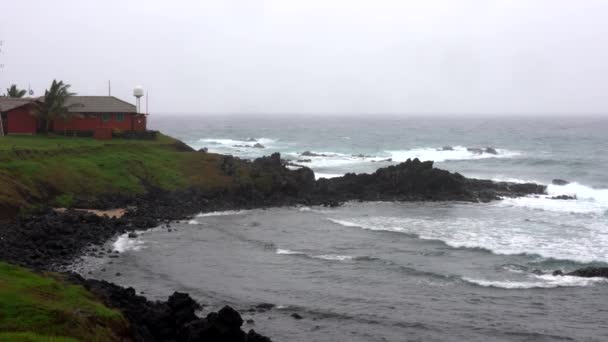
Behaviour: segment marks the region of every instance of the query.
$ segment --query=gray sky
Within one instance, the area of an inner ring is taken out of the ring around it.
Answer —
[[[443,112],[475,113],[608,112],[608,0],[565,1],[559,0],[447,0],[443,1],[369,0],[287,0],[145,1],[21,0],[3,2],[0,11],[0,40],[4,41],[0,73],[1,92],[13,82],[25,88],[29,82],[39,96],[54,78],[65,80],[81,95],[107,95],[107,79],[112,80],[113,95],[132,101],[131,88],[139,83],[150,91],[150,112],[245,112],[402,113]]]

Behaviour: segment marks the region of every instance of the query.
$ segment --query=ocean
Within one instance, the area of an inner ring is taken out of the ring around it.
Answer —
[[[608,280],[550,275],[556,269],[567,271],[589,266],[608,266],[608,117],[595,117],[419,115],[167,115],[151,115],[150,125],[198,149],[206,147],[211,151],[250,159],[276,152],[296,165],[312,167],[317,177],[335,177],[350,172],[367,172],[412,158],[435,161],[435,166],[470,177],[517,182],[535,182],[549,185],[546,195],[507,199],[488,203],[427,203],[353,202],[337,208],[297,207],[206,213],[172,225],[171,231],[162,227],[143,232],[136,240],[122,236],[108,246],[122,252],[119,259],[85,259],[79,267],[95,277],[134,287],[152,298],[165,298],[175,290],[187,292],[206,305],[204,311],[215,310],[225,304],[232,305],[254,321],[245,325],[279,341],[608,341]],[[248,312],[249,308],[260,303],[274,303],[275,309],[261,313]],[[577,196],[574,200],[551,199],[560,195]],[[554,179],[567,180],[565,185],[551,184]],[[294,312],[304,318],[294,320]]]

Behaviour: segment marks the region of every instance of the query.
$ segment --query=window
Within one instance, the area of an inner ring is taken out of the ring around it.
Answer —
[[[117,113],[115,119],[120,122],[120,121],[124,121],[124,113]]]
[[[107,122],[111,120],[111,114],[109,113],[103,113],[102,116],[102,121]]]

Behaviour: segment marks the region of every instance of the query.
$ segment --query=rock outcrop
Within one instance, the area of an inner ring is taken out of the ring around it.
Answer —
[[[595,277],[599,277],[608,278],[608,267],[588,267],[586,268],[579,269],[572,272],[566,273],[565,274],[560,270],[553,272],[553,276],[564,275],[581,277],[590,278]]]
[[[136,341],[154,342],[159,341],[194,341],[249,342],[270,342],[269,338],[250,330],[246,333],[242,330],[243,320],[238,312],[229,306],[225,306],[217,312],[212,312],[202,319],[195,314],[202,307],[187,294],[176,292],[168,298],[167,302],[152,302],[143,297],[136,294],[134,288],[124,288],[106,281],[85,279],[78,275],[70,274],[69,280],[84,287],[103,301],[106,305],[120,310],[130,323],[132,335]]]

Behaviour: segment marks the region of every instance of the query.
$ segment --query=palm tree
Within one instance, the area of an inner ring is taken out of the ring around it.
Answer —
[[[42,121],[43,121],[46,134],[48,135],[51,121],[56,118],[60,118],[66,121],[72,117],[71,108],[78,106],[78,104],[66,105],[68,97],[76,95],[77,94],[69,92],[70,84],[64,84],[63,81],[59,81],[53,80],[50,89],[46,90],[43,100],[35,104],[34,114]]]
[[[18,87],[14,84],[12,84],[10,88],[7,88],[7,96],[9,97],[16,98],[20,98],[24,96],[27,92],[26,90],[21,89],[21,90],[17,88]]]

